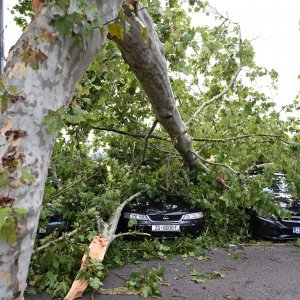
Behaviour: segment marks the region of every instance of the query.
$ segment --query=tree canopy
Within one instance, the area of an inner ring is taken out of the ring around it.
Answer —
[[[203,1],[190,1],[189,5],[179,0],[159,1],[140,1],[144,6],[137,9],[149,11],[159,38],[163,45],[162,52],[166,59],[171,87],[175,102],[186,129],[184,133],[190,137],[193,148],[191,155],[199,164],[196,169],[191,168],[182,157],[182,150],[176,146],[178,137],[158,118],[156,106],[147,101],[150,93],[143,84],[143,74],[138,78],[139,61],[131,59],[124,44],[133,26],[126,10],[121,10],[118,18],[108,24],[108,39],[104,39],[101,51],[97,54],[77,85],[72,102],[57,109],[49,109],[43,121],[50,135],[58,133],[52,155],[50,168],[46,183],[39,227],[45,226],[53,212],[61,215],[72,231],[78,229],[77,233],[65,241],[53,244],[42,251],[36,250],[30,271],[30,283],[57,296],[66,293],[87,244],[97,232],[97,216],[107,219],[122,201],[139,191],[144,191],[152,198],[163,198],[166,193],[177,194],[183,197],[185,201],[205,209],[207,236],[218,236],[229,240],[245,236],[243,225],[248,217],[243,212],[246,207],[255,207],[265,213],[281,213],[280,208],[273,204],[262,189],[271,183],[274,172],[286,173],[294,194],[300,194],[300,184],[299,95],[295,95],[293,103],[280,108],[272,100],[268,94],[258,89],[256,82],[262,80],[275,90],[278,73],[255,64],[255,51],[249,40],[242,36],[239,25],[219,13]],[[60,13],[50,22],[61,36],[75,36],[76,48],[87,49],[87,38],[96,27],[102,28],[96,13],[86,2],[78,0],[72,14],[66,13],[70,1],[51,1],[59,7]],[[33,68],[39,68],[45,58],[37,51],[33,53],[29,47],[21,59]],[[1,81],[1,111],[5,112],[12,95],[17,98],[18,92]],[[31,1],[22,0],[14,9],[23,15],[33,17],[31,10]],[[150,38],[148,27],[142,22],[139,28],[143,44]],[[30,185],[34,179],[29,171],[23,171],[20,184]],[[38,247],[56,238],[59,233],[55,232],[35,242]],[[264,173],[255,177],[248,176],[254,167],[264,165]],[[7,184],[7,170],[3,167],[0,171],[0,188]],[[2,225],[0,208],[0,237],[6,241],[9,227]],[[116,265],[123,254],[114,255],[117,250],[111,249]],[[134,23],[141,12],[130,12]],[[207,17],[214,20],[210,26],[201,21]],[[44,39],[56,39],[45,30]],[[18,17],[19,24],[25,26],[25,19]],[[164,97],[158,89],[155,97]],[[71,276],[65,275],[66,265]]]

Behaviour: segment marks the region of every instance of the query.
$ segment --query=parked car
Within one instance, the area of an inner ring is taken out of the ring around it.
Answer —
[[[203,213],[201,209],[197,208],[193,208],[185,202],[181,198],[169,195],[167,196],[165,201],[157,201],[157,199],[151,199],[145,195],[143,195],[126,205],[122,212],[117,231],[120,232],[137,231],[150,234],[150,237],[162,237],[173,238],[185,234],[189,234],[193,236],[198,236],[201,234],[203,227]],[[128,226],[130,220],[136,220],[136,225],[132,228]]]
[[[275,240],[284,240],[295,239],[300,238],[300,199],[291,195],[289,192],[288,184],[286,184],[286,178],[285,174],[275,173],[272,185],[270,188],[265,188],[264,191],[271,194],[273,201],[277,203],[284,210],[290,213],[290,217],[282,218],[278,218],[273,215],[269,216],[263,216],[258,214],[255,210],[251,209],[249,211],[250,215],[250,219],[248,228],[249,236],[252,237],[258,237],[270,239]]]
[[[49,234],[50,233],[57,229],[58,230],[62,232],[66,230],[65,222],[63,221],[61,216],[58,214],[52,214],[50,217],[49,222],[43,227],[39,227],[37,233],[41,235]]]

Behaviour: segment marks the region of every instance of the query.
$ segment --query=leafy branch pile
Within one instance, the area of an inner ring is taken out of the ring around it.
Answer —
[[[300,179],[299,100],[299,94],[293,102],[279,110],[266,94],[257,89],[256,82],[262,79],[275,87],[278,73],[255,64],[255,52],[249,40],[241,38],[239,26],[222,15],[214,15],[208,5],[199,1],[193,6],[185,7],[183,1],[172,0],[163,5],[160,0],[142,1],[151,14],[160,38],[164,44],[164,51],[168,62],[173,93],[189,134],[193,137],[195,155],[204,167],[205,172],[195,174],[188,171],[183,165],[168,136],[153,116],[152,109],[140,84],[123,60],[115,44],[107,41],[78,86],[71,106],[68,110],[50,111],[44,121],[50,133],[60,130],[52,157],[52,164],[46,186],[43,208],[39,228],[45,228],[52,214],[59,214],[68,230],[79,229],[78,233],[35,254],[33,258],[29,283],[38,290],[45,290],[56,297],[65,294],[79,266],[85,247],[97,232],[97,214],[106,221],[122,200],[143,189],[151,198],[162,198],[165,193],[177,194],[193,205],[204,209],[206,217],[206,236],[199,239],[201,245],[244,239],[245,235],[243,224],[248,220],[244,209],[253,206],[266,214],[270,213],[281,214],[280,208],[271,203],[269,196],[262,192],[263,187],[270,186],[274,171],[286,173],[292,190],[296,194],[300,195]],[[115,265],[122,265],[125,261],[165,257],[175,252],[174,248],[156,241],[152,242],[127,243],[117,240],[107,255]],[[87,19],[87,13],[63,14],[53,24],[63,34],[76,34],[77,23],[87,27],[87,34],[102,24],[94,23],[96,15],[91,12],[91,19]],[[37,247],[62,235],[59,230],[44,236],[38,236]],[[266,165],[264,175],[249,177],[248,171],[251,166]],[[192,24],[194,18],[203,19],[208,16],[215,19],[215,26]],[[185,240],[177,240],[177,251],[194,250]],[[99,287],[102,280],[92,274],[91,286]],[[30,15],[29,10],[20,4],[15,10]],[[153,291],[142,287],[144,295],[156,292],[154,286]],[[77,40],[84,46],[84,39],[80,35]],[[111,266],[109,259],[103,265]],[[125,252],[122,247],[129,248]]]
[[[125,286],[129,288],[129,289],[138,290],[141,296],[144,297],[155,296],[159,296],[160,294],[158,290],[158,284],[162,282],[163,280],[164,268],[162,267],[158,267],[156,268],[152,268],[152,270],[143,270],[142,272],[138,270],[133,271],[131,274],[130,279],[126,281]]]

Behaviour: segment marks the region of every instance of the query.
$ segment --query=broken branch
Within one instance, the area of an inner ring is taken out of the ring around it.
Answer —
[[[78,228],[74,230],[66,234],[65,234],[58,238],[43,245],[39,247],[34,251],[32,252],[35,253],[39,252],[41,251],[51,246],[51,245],[64,240],[69,238],[74,235],[79,231],[79,228]]]
[[[86,263],[88,258],[96,259],[97,261],[102,262],[108,248],[111,243],[115,238],[126,234],[115,235],[115,230],[116,232],[118,222],[122,211],[125,205],[134,199],[142,194],[142,192],[138,192],[130,197],[119,205],[114,213],[111,217],[107,223],[99,216],[97,216],[100,227],[103,226],[102,236],[95,236],[89,246],[89,252],[84,255],[82,259],[82,263],[80,269],[81,270],[86,269]],[[74,281],[65,299],[66,300],[72,300],[80,297],[88,285],[88,279],[82,278]]]

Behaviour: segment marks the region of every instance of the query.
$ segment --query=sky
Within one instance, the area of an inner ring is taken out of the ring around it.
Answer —
[[[300,80],[296,78],[300,73],[300,32],[299,28],[300,14],[300,0],[209,0],[210,4],[223,14],[227,14],[232,21],[237,22],[241,25],[242,34],[244,39],[252,40],[256,54],[256,61],[258,65],[264,66],[269,69],[274,68],[279,74],[279,86],[278,91],[270,91],[270,97],[279,105],[283,105],[291,102],[300,90]],[[4,0],[4,24],[7,25],[4,33],[5,43],[5,50],[6,56],[9,49],[16,41],[22,32],[15,26],[7,8],[13,6],[16,0]]]
[[[277,94],[272,92],[273,100],[279,104],[283,105],[292,101],[300,90],[300,80],[297,78],[300,73],[300,0],[210,0],[210,5],[217,8],[220,13],[224,14],[228,13],[229,18],[240,24],[243,38],[245,39],[252,40],[256,54],[255,58],[258,65],[264,66],[269,69],[274,68],[279,74],[279,86]]]

